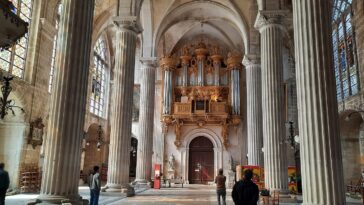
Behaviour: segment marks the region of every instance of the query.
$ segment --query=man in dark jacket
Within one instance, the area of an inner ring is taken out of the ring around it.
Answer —
[[[257,205],[257,203],[259,199],[259,190],[257,185],[251,180],[253,176],[253,174],[252,170],[246,170],[244,173],[244,179],[236,183],[233,188],[232,195],[233,200],[235,204],[236,205]]]
[[[0,163],[0,205],[5,205],[5,198],[7,190],[9,187],[10,182],[8,172],[7,173],[4,169],[4,163]]]

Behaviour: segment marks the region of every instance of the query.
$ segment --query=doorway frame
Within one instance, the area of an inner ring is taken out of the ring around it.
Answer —
[[[189,184],[189,147],[192,140],[198,137],[205,137],[209,139],[212,143],[213,144],[214,160],[214,176],[216,176],[219,168],[223,168],[223,161],[222,163],[223,155],[223,149],[222,142],[217,134],[211,130],[206,128],[195,128],[186,133],[183,138],[183,143],[181,147],[181,163],[182,161],[181,168],[182,178],[184,179],[186,184]]]

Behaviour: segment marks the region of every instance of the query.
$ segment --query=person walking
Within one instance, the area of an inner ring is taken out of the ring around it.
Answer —
[[[8,172],[4,170],[5,165],[4,163],[0,163],[0,205],[5,205],[5,198],[7,190],[9,187],[10,181],[9,177]]]
[[[89,183],[91,195],[90,201],[90,205],[98,205],[100,190],[101,190],[101,186],[99,177],[100,177],[99,171],[99,167],[98,166],[94,166],[93,170],[93,174],[90,174],[90,178]]]
[[[219,172],[215,179],[217,195],[218,204],[221,205],[220,200],[221,197],[222,199],[222,205],[226,205],[226,185],[225,187],[226,178],[223,174],[223,169],[219,169]]]
[[[257,203],[259,199],[259,190],[257,185],[251,180],[253,176],[253,174],[252,170],[247,169],[244,173],[244,178],[235,184],[232,191],[232,197],[235,204],[236,205],[257,205]]]

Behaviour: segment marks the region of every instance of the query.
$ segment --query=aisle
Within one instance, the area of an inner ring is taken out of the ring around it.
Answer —
[[[113,205],[142,205],[146,204],[151,205],[209,205],[216,205],[217,201],[215,188],[214,186],[200,185],[186,185],[185,188],[165,188],[158,190],[151,189],[143,192],[134,197],[126,198],[117,202],[111,203]],[[233,202],[231,198],[231,190],[227,190],[227,205],[233,205]]]

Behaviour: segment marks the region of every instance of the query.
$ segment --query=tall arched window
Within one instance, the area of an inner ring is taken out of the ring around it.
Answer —
[[[92,89],[91,94],[90,111],[96,115],[102,117],[104,117],[105,110],[106,96],[106,70],[108,70],[107,55],[107,50],[106,43],[104,39],[105,38],[100,37],[97,41],[94,48],[94,66],[91,72],[92,72]]]
[[[351,6],[352,0],[335,0],[333,6],[333,33],[332,33],[334,61],[334,65],[336,81],[337,98],[339,102],[350,96],[357,94],[359,90],[359,85],[358,70],[356,56],[356,49],[355,44],[354,33],[351,21],[352,17],[352,10]]]
[[[24,73],[25,61],[27,49],[28,42],[29,32],[23,37],[22,37],[18,43],[7,50],[1,51],[0,54],[0,68],[20,78],[23,78]],[[12,2],[16,8],[16,12],[18,16],[19,16],[25,21],[29,23],[31,22],[32,0],[12,0]]]
[[[52,56],[51,63],[51,67],[50,71],[48,92],[51,93],[54,82],[54,78],[55,70],[54,66],[55,66],[56,48],[58,32],[59,23],[60,21],[60,17],[63,7],[61,3],[59,3],[57,7],[55,19],[55,27],[57,31],[56,35],[54,36],[53,43]]]

